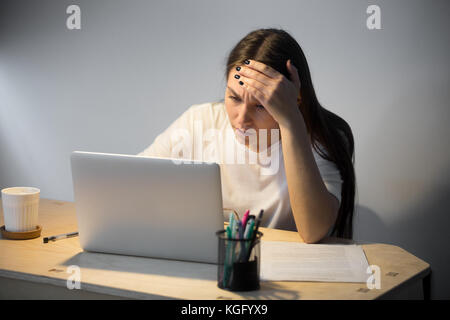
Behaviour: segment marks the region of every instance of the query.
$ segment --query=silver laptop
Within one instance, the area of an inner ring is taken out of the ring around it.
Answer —
[[[211,263],[217,263],[218,255],[218,247],[215,231],[223,229],[224,218],[222,210],[222,197],[219,165],[204,163],[177,164],[170,159],[125,155],[76,151],[71,154],[71,166],[80,244],[84,250],[90,251]]]

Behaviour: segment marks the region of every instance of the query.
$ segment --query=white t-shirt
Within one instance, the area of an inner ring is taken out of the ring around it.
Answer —
[[[234,135],[223,100],[218,102],[195,104],[190,107],[163,132],[157,136],[152,144],[137,156],[142,156],[197,160],[218,163],[220,167],[223,203],[223,207],[233,209],[242,217],[248,208],[252,214],[257,215],[261,209],[265,209],[261,225],[265,227],[297,231],[291,208],[283,161],[282,144],[278,141],[259,153],[255,153],[238,141]],[[339,172],[335,164],[324,159],[312,148],[313,154],[323,180],[328,190],[340,201],[342,180]]]

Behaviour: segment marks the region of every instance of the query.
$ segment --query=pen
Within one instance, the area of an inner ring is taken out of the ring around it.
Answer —
[[[262,219],[264,210],[262,208],[259,214],[255,225],[255,229],[253,233],[251,243],[250,241],[250,246],[247,253],[246,261],[248,261],[249,260],[252,249],[253,246],[256,240],[257,235],[259,227],[260,224]]]
[[[256,222],[256,227],[254,237],[256,236],[256,232],[258,231],[259,226],[262,219],[264,210],[262,209],[261,209]]]
[[[71,232],[73,233],[62,234],[48,237],[44,237],[43,239],[43,243],[48,243],[50,241],[54,241],[62,239],[70,238],[73,237],[78,236],[79,233],[77,232]]]

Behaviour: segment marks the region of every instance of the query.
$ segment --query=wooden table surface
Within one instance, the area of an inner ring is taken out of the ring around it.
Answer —
[[[391,292],[414,283],[420,283],[430,272],[430,265],[397,246],[388,244],[353,242],[361,244],[370,265],[378,265],[381,270],[381,289],[368,289],[365,283],[301,282],[261,282],[261,290],[246,292],[231,292],[217,287],[217,266],[207,264],[88,252],[84,252],[80,247],[78,237],[43,244],[42,237],[76,231],[77,223],[74,203],[40,198],[39,223],[43,228],[41,237],[29,240],[16,240],[0,239],[0,277],[4,279],[23,280],[30,282],[66,288],[66,283],[69,276],[67,270],[70,265],[78,265],[81,271],[81,291],[125,298],[148,299],[308,299],[374,299],[387,296]],[[295,232],[262,228],[264,240],[277,241],[294,241],[301,242],[300,236]],[[348,243],[349,241],[328,237],[323,243]],[[3,211],[0,222],[3,226]],[[7,293],[3,292],[2,296],[7,298]]]

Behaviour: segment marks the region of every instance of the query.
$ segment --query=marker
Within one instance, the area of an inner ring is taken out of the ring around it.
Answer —
[[[231,239],[234,239],[235,238],[236,226],[235,228],[236,224],[236,221],[232,215],[230,218],[230,223],[229,227],[230,225],[231,235]]]
[[[237,224],[238,226],[238,239],[243,239],[244,235],[243,229],[245,228],[245,227],[242,222],[238,220]]]
[[[79,235],[79,233],[77,232],[71,232],[73,233],[62,234],[48,237],[44,237],[43,239],[43,243],[47,243],[50,241],[54,241],[69,238],[74,237]]]
[[[255,224],[255,221],[254,216],[251,216],[248,220],[246,230],[244,234],[244,238],[246,239],[250,239],[252,236],[253,228]]]
[[[230,265],[229,261],[231,256],[231,251],[230,253],[231,247],[231,245],[229,241],[227,241],[227,246],[225,259],[224,264],[223,284],[223,287],[226,287],[228,282],[228,276],[230,268],[229,263]],[[226,230],[226,234],[229,240],[230,238],[231,240],[231,230],[230,226],[227,226]]]
[[[244,240],[247,240],[251,238],[252,232],[254,225],[254,216],[252,216],[248,219],[247,224],[247,226],[244,235]],[[239,259],[241,260],[239,261],[245,262],[244,258],[246,257],[246,251],[248,246],[247,242],[249,241],[244,241],[244,248],[241,249],[241,253]]]
[[[228,283],[228,285],[231,285],[231,283],[233,275],[233,265],[235,261],[235,255],[236,241],[232,241],[237,238],[236,237],[236,228],[237,224],[240,220],[235,218],[234,217],[233,215],[231,218],[230,216],[231,228],[230,226],[231,232],[231,240],[228,240],[229,247],[230,251],[228,253],[229,262],[228,266],[228,270],[227,274],[229,278],[227,279]]]
[[[250,211],[251,210],[246,210],[246,211],[242,219],[242,222],[243,232],[245,232],[245,230],[248,218]]]

